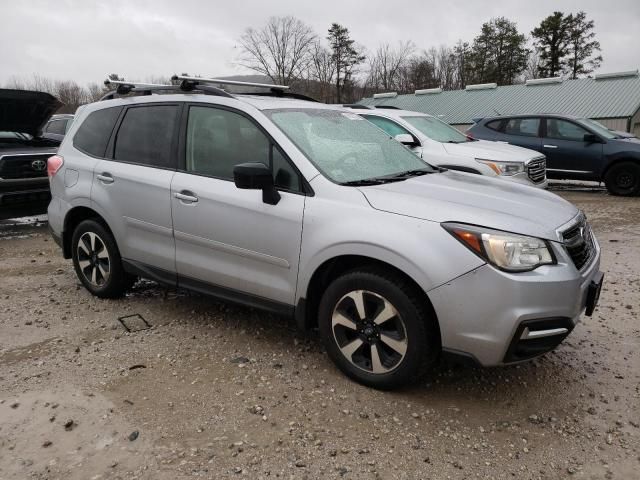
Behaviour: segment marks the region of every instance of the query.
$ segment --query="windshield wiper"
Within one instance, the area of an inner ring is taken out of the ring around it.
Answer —
[[[378,185],[393,182],[402,181],[415,176],[419,176],[436,172],[434,169],[434,171],[422,169],[414,169],[387,176],[369,178],[344,182],[340,185],[355,186],[361,186]]]
[[[346,182],[342,182],[341,185],[352,186],[363,186],[378,185],[401,180],[397,178],[390,178],[374,177],[372,178],[364,179],[348,181]]]
[[[415,170],[410,170],[398,173],[388,178],[399,179],[404,179],[415,176],[419,176],[428,174],[435,173],[435,171],[422,169],[413,169]]]

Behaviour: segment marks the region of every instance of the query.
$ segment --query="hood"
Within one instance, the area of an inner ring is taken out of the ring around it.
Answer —
[[[18,132],[27,133],[33,136],[38,136],[50,116],[63,104],[48,93],[33,91],[0,89],[0,131]]]
[[[489,160],[502,161],[514,161],[525,162],[534,158],[542,156],[539,152],[533,150],[512,145],[505,143],[481,140],[461,143],[443,143],[442,145],[449,154]]]
[[[556,195],[545,190],[484,176],[451,171],[429,174],[399,182],[363,187],[359,187],[373,208],[391,213],[437,222],[460,222],[557,241],[556,229],[568,222],[580,212],[575,206]]]
[[[640,139],[634,136],[633,137],[615,138],[616,139],[606,140],[609,142],[613,142],[617,145],[623,146],[627,148],[631,148],[635,150],[640,148]]]

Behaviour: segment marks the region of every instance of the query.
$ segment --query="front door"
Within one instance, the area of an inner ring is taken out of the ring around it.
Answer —
[[[190,105],[188,112],[185,140],[185,161],[182,170],[174,176],[171,188],[174,233],[176,245],[176,262],[179,284],[232,300],[239,300],[265,307],[290,306],[294,304],[301,240],[303,214],[305,201],[300,175],[269,137],[244,113],[229,109],[200,105]],[[281,194],[281,200],[274,206],[262,202],[262,191],[237,189],[233,181],[233,166],[247,162],[261,162],[271,167],[276,184]]]
[[[542,141],[542,150],[547,158],[547,170],[550,176],[557,178],[582,178],[586,179],[598,177],[601,169],[603,149],[602,143],[584,142],[584,135],[591,132],[571,121],[557,118],[546,118],[546,129]]]

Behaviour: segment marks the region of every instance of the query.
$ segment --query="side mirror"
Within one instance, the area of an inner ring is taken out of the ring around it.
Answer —
[[[398,134],[394,136],[394,139],[400,143],[407,146],[417,146],[417,143],[415,139],[412,135],[408,134]]]
[[[281,197],[275,187],[271,170],[264,163],[243,163],[235,166],[233,170],[234,178],[234,182],[237,188],[242,189],[262,190],[262,198],[264,203],[275,205],[278,203]]]
[[[584,142],[589,143],[602,143],[600,137],[595,134],[591,133],[586,133],[583,138]]]

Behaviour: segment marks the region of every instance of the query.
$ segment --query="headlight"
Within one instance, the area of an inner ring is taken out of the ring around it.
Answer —
[[[524,163],[520,162],[498,161],[482,159],[476,158],[475,160],[488,166],[498,175],[503,176],[511,176],[520,173],[524,172]]]
[[[505,232],[469,225],[453,223],[443,223],[442,226],[458,240],[472,251],[485,260],[500,269],[510,272],[520,272],[533,270],[541,265],[556,264],[556,260],[548,243],[542,239]]]

